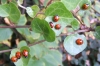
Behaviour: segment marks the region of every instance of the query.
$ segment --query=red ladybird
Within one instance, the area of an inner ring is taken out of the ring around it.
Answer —
[[[22,54],[25,58],[28,57],[28,51],[27,50],[23,50]]]
[[[60,24],[56,24],[55,27],[55,29],[59,30],[61,27],[61,25]]]
[[[59,16],[57,15],[53,17],[53,21],[56,22],[59,20]]]
[[[55,27],[53,26],[55,25],[51,22],[49,23],[51,28]]]
[[[77,45],[82,45],[83,44],[83,40],[81,39],[77,39],[76,42]]]
[[[89,5],[90,4],[83,4],[82,9],[86,10],[87,8],[88,10]]]
[[[16,56],[19,60],[21,58],[21,54],[18,50],[16,53]]]
[[[17,58],[18,57],[15,56],[11,57],[11,61],[14,62],[18,61],[17,60]]]

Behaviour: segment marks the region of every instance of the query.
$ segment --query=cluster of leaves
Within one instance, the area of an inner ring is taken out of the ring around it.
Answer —
[[[74,14],[81,16],[79,17],[83,17],[82,20],[84,25],[85,25],[90,28],[90,27],[93,28],[95,27],[95,25],[91,25],[88,19],[87,19],[91,12],[90,13],[90,9],[84,10],[82,8],[83,4],[89,3],[89,8],[91,8],[91,1],[89,0],[74,0],[74,3],[73,0],[66,0],[56,1],[52,2],[49,6],[47,6],[49,1],[48,0],[44,1],[45,3],[41,4],[48,7],[42,10],[37,6],[39,5],[33,5],[29,7],[24,7],[20,5],[23,3],[23,0],[18,0],[17,2],[14,0],[8,3],[7,2],[6,0],[1,0],[0,11],[0,16],[5,18],[5,17],[9,19],[15,26],[19,25],[20,26],[25,26],[29,19],[31,23],[30,28],[16,28],[16,30],[26,39],[26,43],[25,41],[20,41],[20,43],[18,45],[18,49],[15,49],[11,51],[11,53],[10,57],[14,56],[17,50],[18,51],[23,51],[21,50],[26,49],[29,51],[29,55],[28,58],[26,58],[22,57],[21,59],[16,62],[15,63],[16,66],[32,66],[30,65],[37,66],[46,66],[50,65],[51,66],[55,66],[62,65],[61,60],[62,57],[60,53],[56,50],[52,50],[49,48],[58,48],[57,44],[58,42],[58,38],[55,37],[58,36],[63,32],[63,31],[66,26],[71,26],[71,28],[67,28],[68,32],[73,32],[77,30],[79,30],[80,26],[81,23],[75,18],[71,12],[73,10],[77,10],[77,8],[78,6],[80,10],[76,13]],[[87,46],[87,41],[85,36],[84,35],[80,35],[77,33],[75,33],[75,34],[67,36],[64,41],[64,46],[68,53],[72,55],[75,55],[83,51]],[[4,28],[0,28],[0,41],[1,43],[4,41],[12,38],[13,31],[9,28],[5,29]],[[58,15],[59,16],[59,20],[58,22],[54,22],[54,26],[55,24],[59,24],[61,25],[61,29],[57,30],[53,28],[50,28],[49,22],[53,22],[52,18],[53,18],[54,15]],[[89,32],[85,34],[87,35],[95,34],[95,36],[98,40],[100,37],[100,31],[99,29],[100,27],[96,27],[95,32]],[[27,43],[33,43],[40,40],[46,40],[46,41],[37,45],[36,45],[29,47],[28,48]],[[84,42],[83,45],[79,46],[80,45],[76,45],[75,40],[79,38],[81,38],[83,41]],[[21,14],[19,9],[18,6],[25,9],[27,14],[28,14],[28,17],[25,16],[27,15],[23,15]],[[37,0],[34,1],[37,2]],[[5,25],[0,25],[3,26]],[[98,9],[97,10],[98,12]]]

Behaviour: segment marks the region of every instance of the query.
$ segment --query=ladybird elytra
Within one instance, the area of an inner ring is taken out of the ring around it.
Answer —
[[[76,44],[78,45],[82,45],[83,44],[83,40],[79,38],[79,39],[76,40]]]
[[[11,57],[11,61],[14,62],[18,61],[17,60],[17,58],[18,57],[15,56]]]
[[[27,50],[23,50],[22,54],[25,58],[28,57],[28,51]]]
[[[17,59],[20,59],[21,57],[21,52],[17,51],[16,54]]]
[[[89,4],[83,4],[82,9],[85,10],[89,8]]]
[[[60,24],[56,24],[55,27],[55,29],[59,30],[61,27],[61,25]]]
[[[50,27],[53,28],[54,26],[53,22],[49,22]]]
[[[55,22],[58,22],[59,18],[58,14],[57,16],[56,14],[53,18],[54,23]]]

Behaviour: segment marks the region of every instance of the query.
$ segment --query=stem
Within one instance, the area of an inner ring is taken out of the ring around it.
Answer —
[[[31,26],[28,25],[24,25],[26,26],[0,26],[0,28],[29,28]]]
[[[24,9],[25,9],[27,8],[23,6],[17,1],[18,6]]]
[[[88,31],[94,31],[94,29],[91,29],[91,28],[90,29],[85,29],[85,30],[78,30],[74,32],[71,32],[71,33],[64,33],[64,34],[61,34],[59,36],[56,36],[56,37],[61,37],[62,36],[70,35],[75,33],[80,33],[80,32],[88,32]],[[42,40],[34,43],[36,43],[30,44],[28,45],[29,47],[34,45],[39,44],[47,40]],[[0,53],[5,53],[5,52],[9,52],[12,51],[14,49],[2,50],[2,51],[0,51]],[[14,48],[15,49],[15,48]]]

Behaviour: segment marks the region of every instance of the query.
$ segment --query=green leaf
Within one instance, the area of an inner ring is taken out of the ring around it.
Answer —
[[[31,59],[30,60],[28,64],[28,66],[45,66],[45,63],[41,60],[35,60],[35,61]]]
[[[90,27],[90,21],[88,15],[84,16],[83,20],[85,25],[88,27]]]
[[[27,43],[24,41],[20,41],[19,45],[18,43],[18,48],[20,48],[24,46],[27,46]]]
[[[24,16],[26,15],[21,15],[19,20],[18,21],[18,25],[25,25],[27,21],[26,17]]]
[[[23,50],[28,50],[26,51],[30,52],[30,48],[27,46],[22,46],[20,49],[21,53]]]
[[[32,17],[34,18],[39,11],[40,10],[38,6],[36,5],[35,5],[31,6],[31,7],[34,12],[34,15]]]
[[[60,17],[59,15],[59,19],[60,18],[58,22],[53,22],[54,21],[52,20],[53,16],[49,16],[44,19],[49,23],[50,22],[52,22],[54,25],[59,24],[61,25],[61,28],[58,30],[57,30],[54,28],[51,29],[55,32],[56,36],[59,36],[63,30],[67,25],[71,25],[71,22],[76,21],[76,19],[72,17],[73,18]]]
[[[25,37],[25,36],[30,35],[30,32],[28,28],[17,28],[17,31]]]
[[[0,41],[6,40],[11,38],[12,33],[13,33],[11,29],[7,28],[6,29],[2,28],[0,28]]]
[[[68,10],[72,10],[76,8],[77,6],[82,0],[74,0],[74,3],[73,0],[61,0],[62,4],[63,2],[64,4]]]
[[[57,30],[54,28],[51,29],[55,32],[56,36],[59,36],[59,33],[60,35],[63,30],[67,25],[71,25],[71,22],[76,20],[68,9],[66,9],[66,8],[62,2],[56,2],[54,3],[53,3],[49,6],[48,7],[46,10],[45,15],[48,16],[44,19],[49,23],[49,22],[53,22],[54,25],[59,24],[61,25],[61,28],[58,30]],[[54,22],[52,19],[54,15],[58,15],[59,17],[59,21],[58,22]],[[62,13],[63,13],[63,14],[62,15]]]
[[[65,38],[64,43],[64,47],[67,52],[72,55],[75,55],[83,51],[87,46],[87,41],[84,35],[80,35],[76,34],[74,35],[70,35]],[[76,44],[76,40],[79,39],[79,38],[83,40],[83,44],[82,45],[78,45]]]
[[[99,1],[95,1],[94,9],[99,12],[100,12],[100,5],[99,7],[100,3]]]
[[[55,59],[51,54],[46,54],[42,59],[42,60],[45,64],[45,66],[58,66],[59,65],[57,61]],[[51,62],[51,60],[52,60],[52,61]]]
[[[34,12],[31,7],[27,7],[26,10],[27,14],[31,17],[33,18]]]
[[[14,56],[15,56],[16,52],[21,50],[17,49],[14,49],[11,51],[10,58]]]
[[[73,20],[71,23],[71,25],[74,30],[78,30],[80,26],[78,21],[77,20]]]
[[[1,0],[1,4],[6,4],[7,2],[7,0]]]
[[[40,20],[39,18],[35,18],[32,22],[31,24],[32,30],[38,33],[44,34],[43,35],[46,41],[51,42],[55,40],[55,34],[51,28],[50,27],[48,23],[44,20]]]
[[[52,16],[57,15],[61,17],[73,18],[73,16],[69,10],[67,9],[66,8],[62,2],[57,2],[53,3],[49,6],[48,7],[45,12],[45,15],[48,16]],[[63,13],[63,14],[62,15],[62,13]]]
[[[94,34],[97,39],[100,39],[100,26],[97,26],[95,29],[95,30]]]
[[[62,54],[57,50],[52,50],[48,53],[51,54],[58,63],[58,65],[61,65],[62,66]]]
[[[39,45],[35,45],[30,47],[30,53],[32,54],[30,54],[32,57],[35,56],[39,59],[45,55],[47,52],[48,54],[49,49],[44,46],[45,45],[40,44]]]
[[[57,42],[56,41],[52,42],[48,42],[46,41],[42,43],[44,44],[43,45],[47,47],[48,48],[57,48],[58,46]]]
[[[12,22],[17,23],[18,19],[19,21],[20,16],[20,12],[16,5],[12,3],[10,3],[8,4],[0,5],[0,16],[3,17],[8,17]]]

